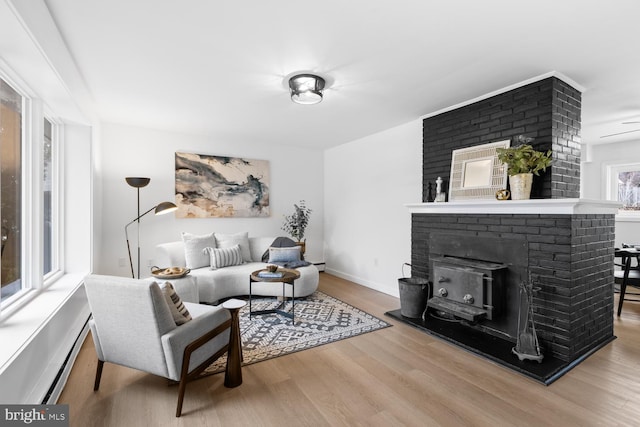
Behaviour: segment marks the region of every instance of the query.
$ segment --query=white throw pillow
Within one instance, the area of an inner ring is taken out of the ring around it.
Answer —
[[[215,233],[216,246],[219,248],[227,248],[232,247],[236,244],[240,246],[240,250],[242,255],[243,262],[252,262],[251,256],[248,235],[247,231],[235,234],[227,234]]]
[[[166,282],[162,287],[162,291],[166,300],[173,317],[175,324],[179,326],[193,319],[192,317],[179,296],[176,292],[173,286],[170,282]]]
[[[216,247],[216,241],[213,233],[202,235],[196,235],[186,232],[182,232],[182,239],[184,243],[186,267],[190,269],[194,269],[209,266],[209,258],[206,253],[203,253],[203,249],[210,247]]]
[[[204,249],[204,252],[209,254],[210,262],[210,268],[213,270],[229,266],[238,265],[243,263],[240,247],[238,244],[228,248],[213,248],[209,247]]]

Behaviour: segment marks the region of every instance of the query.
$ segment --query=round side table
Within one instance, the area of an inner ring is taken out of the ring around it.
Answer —
[[[279,277],[268,277],[260,276],[260,273],[269,271],[265,269],[254,271],[250,276],[249,309],[250,317],[253,315],[276,313],[292,319],[292,324],[294,324],[295,305],[295,280],[300,277],[299,271],[292,269],[280,268],[276,271],[283,274]],[[282,283],[282,303],[273,309],[254,311],[251,310],[252,292],[252,286],[254,282],[267,282]],[[285,311],[286,298],[285,293],[285,285],[288,285],[292,287],[291,298],[292,307],[291,312]]]

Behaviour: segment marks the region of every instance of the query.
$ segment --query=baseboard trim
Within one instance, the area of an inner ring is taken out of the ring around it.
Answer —
[[[68,380],[69,375],[81,348],[89,332],[89,322],[91,315],[87,319],[82,329],[76,339],[46,395],[41,403],[44,404],[56,404],[62,391]]]
[[[399,296],[399,292],[397,286],[393,287],[388,286],[345,273],[331,268],[327,268],[326,273],[333,275],[338,277],[372,289],[398,298]]]

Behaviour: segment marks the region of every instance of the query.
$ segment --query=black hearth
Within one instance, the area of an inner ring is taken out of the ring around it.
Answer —
[[[387,315],[417,328],[429,334],[437,337],[464,349],[544,384],[549,385],[571,369],[575,365],[605,344],[604,343],[572,362],[567,362],[552,356],[545,356],[543,362],[539,363],[527,360],[521,361],[511,352],[515,344],[511,341],[497,337],[469,327],[459,323],[453,323],[447,320],[440,319],[428,314],[426,320],[409,318],[402,316],[399,309],[384,313]]]

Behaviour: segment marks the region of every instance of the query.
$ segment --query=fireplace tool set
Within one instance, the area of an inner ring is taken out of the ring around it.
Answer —
[[[520,282],[520,288],[519,299],[518,332],[516,345],[511,351],[518,357],[520,361],[527,359],[537,361],[541,363],[544,356],[541,354],[539,342],[537,337],[533,315],[533,293],[540,288],[534,288],[530,280],[528,283]],[[522,322],[522,318],[523,304],[526,304],[524,322]]]

